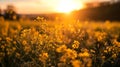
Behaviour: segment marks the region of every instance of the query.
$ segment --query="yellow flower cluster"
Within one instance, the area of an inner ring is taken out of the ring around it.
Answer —
[[[77,52],[73,50],[69,49],[67,49],[65,53],[64,53],[62,57],[61,55],[60,61],[65,62],[67,62],[68,59],[74,60],[77,56]]]
[[[44,52],[46,53],[39,54],[39,60],[44,63],[45,63],[49,56],[48,57],[48,53]]]
[[[62,57],[61,55],[60,61],[65,62],[67,62],[67,59],[75,59],[77,56],[77,52],[74,50],[68,48],[64,45],[61,46],[55,50],[60,53],[64,53]]]
[[[79,48],[80,43],[79,42],[75,40],[72,46],[73,49],[75,49]]]
[[[96,37],[98,41],[104,41],[104,39],[105,39],[107,34],[104,32],[95,32],[95,37]]]
[[[72,63],[73,67],[81,67],[80,64],[81,66],[81,61],[77,60],[73,60]]]
[[[67,48],[67,46],[65,45],[63,45],[56,49],[57,52],[65,52]]]
[[[87,52],[83,52],[85,53],[79,53],[79,55],[77,56],[82,57],[90,57],[90,54]]]
[[[115,38],[113,41],[113,44],[117,46],[118,47],[120,47],[120,42],[118,42]]]
[[[0,64],[3,63],[2,65],[5,66],[4,61],[8,61],[8,64],[10,64],[10,67],[21,66],[24,64],[28,65],[29,67],[33,67],[29,64],[34,65],[36,65],[34,67],[40,67],[38,66],[45,67],[56,67],[57,64],[58,66],[59,67],[91,67],[97,65],[95,66],[101,67],[100,65],[104,64],[105,61],[111,59],[114,61],[116,60],[120,51],[119,32],[120,25],[117,23],[98,23],[94,22],[89,23],[87,20],[85,23],[81,23],[80,21],[76,22],[75,21],[63,22],[57,23],[60,21],[55,22],[51,21],[42,22],[44,21],[44,18],[40,17],[37,17],[36,20],[38,22],[40,21],[40,23],[33,22],[31,21],[20,21],[19,23],[11,21],[11,23],[8,22],[10,21],[3,21],[6,23],[0,23]],[[105,26],[108,25],[110,26]],[[13,64],[10,63],[12,62]],[[98,62],[100,63],[95,63]],[[17,65],[12,65],[15,64]],[[99,60],[100,58],[100,62]]]

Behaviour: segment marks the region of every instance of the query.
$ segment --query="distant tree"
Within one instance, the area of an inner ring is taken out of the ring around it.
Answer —
[[[3,18],[1,7],[0,9],[0,21],[4,21],[4,16]],[[1,66],[0,65],[0,67],[1,67]]]
[[[4,12],[4,18],[8,20],[17,20],[17,14],[15,10],[15,7],[12,5],[8,5],[6,10]]]
[[[0,18],[2,15],[2,10],[0,8]]]

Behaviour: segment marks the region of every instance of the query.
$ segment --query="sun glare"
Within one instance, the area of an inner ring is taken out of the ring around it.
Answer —
[[[56,7],[56,11],[58,12],[65,13],[69,13],[74,10],[82,9],[83,8],[83,4],[74,0],[60,0],[60,1]]]

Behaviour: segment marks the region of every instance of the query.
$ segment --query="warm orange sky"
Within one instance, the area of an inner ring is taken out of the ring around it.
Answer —
[[[15,6],[18,13],[20,13],[27,14],[25,13],[29,14],[33,14],[46,13],[61,12],[65,12],[73,10],[81,9],[82,8],[84,3],[88,2],[92,2],[105,1],[110,1],[108,0],[0,0],[0,7],[1,9],[5,9],[8,4],[11,4]]]

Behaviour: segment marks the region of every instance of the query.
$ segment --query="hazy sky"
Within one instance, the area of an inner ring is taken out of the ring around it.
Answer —
[[[1,9],[5,9],[7,5],[11,4],[15,6],[18,13],[29,13],[27,14],[32,13],[34,13],[32,14],[37,13],[47,13],[56,12],[55,9],[57,5],[58,5],[61,0],[0,0],[0,7]],[[95,2],[100,1],[110,1],[108,0],[72,0],[78,3],[76,4],[87,2],[94,2],[97,1]]]

